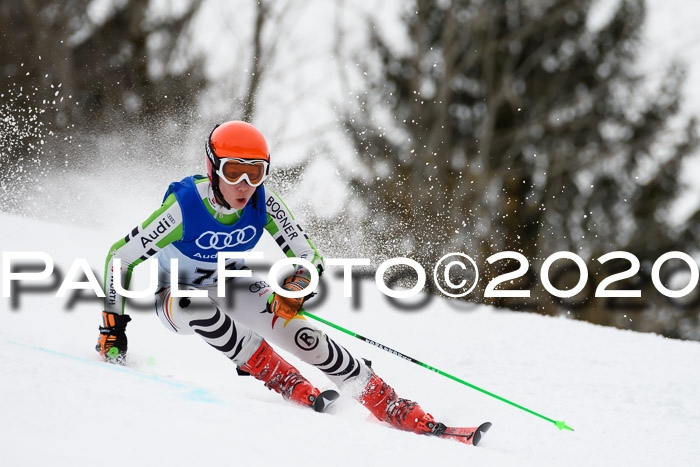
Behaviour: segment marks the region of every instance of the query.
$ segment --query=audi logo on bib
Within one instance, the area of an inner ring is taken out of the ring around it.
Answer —
[[[249,242],[256,236],[257,230],[252,226],[247,226],[243,228],[235,230],[229,233],[209,231],[202,233],[196,241],[196,245],[202,249],[213,249],[220,250]]]

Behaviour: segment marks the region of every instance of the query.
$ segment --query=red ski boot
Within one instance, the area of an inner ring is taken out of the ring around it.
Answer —
[[[418,404],[410,400],[398,398],[393,388],[374,373],[358,399],[378,419],[389,423],[402,430],[414,432],[420,434],[427,434],[440,435],[446,426],[441,423],[436,423],[431,415],[424,412]]]
[[[302,376],[296,368],[284,360],[264,339],[260,346],[249,360],[249,361],[240,367],[243,371],[249,373],[257,379],[265,382],[265,386],[281,394],[284,399],[293,401],[302,405],[312,407],[318,410],[315,403],[320,393],[307,379]]]
[[[442,423],[436,422],[430,414],[424,412],[418,404],[410,400],[398,398],[393,388],[392,388],[374,373],[358,399],[379,420],[387,422],[400,429],[416,433],[436,436],[441,438],[450,439],[469,445],[478,445],[481,439],[491,426],[490,422],[484,423],[477,427],[467,428],[448,427]]]

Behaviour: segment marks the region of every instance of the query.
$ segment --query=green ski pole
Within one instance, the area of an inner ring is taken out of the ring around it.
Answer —
[[[404,354],[373,340],[353,332],[317,316],[306,312],[303,309],[297,314],[305,316],[325,324],[331,327],[399,357],[423,367],[455,381],[513,406],[538,417],[554,424],[560,430],[564,429],[574,431],[571,427],[567,426],[563,420],[560,421],[554,420],[488,391],[478,387],[470,383]]]

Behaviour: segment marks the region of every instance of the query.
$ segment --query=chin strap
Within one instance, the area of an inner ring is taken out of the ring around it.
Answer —
[[[212,189],[215,195],[217,204],[218,204],[226,209],[231,209],[231,207],[222,194],[219,188],[219,176],[215,172],[212,174],[211,181]]]

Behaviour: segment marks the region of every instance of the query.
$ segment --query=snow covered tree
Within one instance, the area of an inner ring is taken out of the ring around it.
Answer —
[[[382,255],[407,254],[430,268],[443,253],[463,250],[481,262],[481,288],[504,268],[488,267],[484,259],[497,252],[511,249],[527,256],[534,271],[549,254],[563,249],[577,253],[587,261],[591,272],[602,270],[595,259],[607,252],[623,250],[636,254],[643,264],[641,275],[648,279],[652,262],[662,253],[672,250],[696,251],[698,242],[697,217],[679,225],[671,222],[668,211],[682,189],[677,179],[684,160],[696,146],[693,121],[677,117],[684,70],[677,63],[669,66],[662,82],[656,86],[635,72],[645,11],[644,0],[621,0],[610,18],[600,28],[588,25],[592,1],[572,0],[456,0],[440,2],[417,0],[403,15],[408,46],[397,48],[373,23],[370,52],[362,60],[370,85],[355,92],[357,100],[344,117],[363,168],[348,174],[355,194],[367,207],[363,230]],[[579,316],[610,324],[620,324],[622,314],[601,311],[601,300],[590,300],[579,309]],[[539,309],[554,314],[559,309],[550,299],[536,304]],[[677,322],[654,328],[673,335]],[[654,294],[650,281],[644,281],[644,297]],[[497,304],[517,307],[515,300],[500,300]]]
[[[171,114],[196,102],[197,92],[205,83],[199,58],[187,54],[187,28],[201,1],[191,1],[179,13],[166,15],[154,10],[153,2],[127,1],[103,3],[101,11],[89,0],[65,2],[49,0],[4,1],[0,7],[0,30],[4,46],[0,51],[3,67],[0,77],[0,87],[6,92],[22,85],[24,93],[36,93],[37,99],[49,101],[60,125],[90,123],[92,128],[116,125],[126,122],[143,122],[150,118]],[[8,47],[13,42],[17,47]]]

